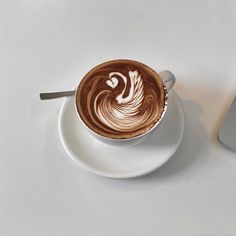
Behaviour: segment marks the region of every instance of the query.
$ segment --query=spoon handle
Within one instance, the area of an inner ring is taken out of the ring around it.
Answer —
[[[66,91],[56,92],[44,93],[40,93],[40,99],[43,100],[51,99],[67,96],[72,96],[74,95],[76,91],[74,90],[70,91]]]

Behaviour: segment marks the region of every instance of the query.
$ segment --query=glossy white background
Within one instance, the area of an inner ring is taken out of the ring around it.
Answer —
[[[1,109],[0,122],[0,235],[15,236],[24,235],[112,235],[224,235],[236,235],[236,189],[235,185],[236,173],[236,154],[221,147],[216,138],[218,128],[236,92],[236,0],[220,1],[97,1],[2,1],[0,3],[0,104]],[[113,180],[93,175],[80,168],[68,157],[61,144],[58,131],[58,116],[63,99],[45,102],[39,101],[38,92],[71,89],[85,73],[95,65],[109,59],[128,58],[144,62],[158,71],[165,69],[171,70],[177,77],[176,90],[183,100],[187,116],[186,128],[182,143],[173,158],[160,169],[145,177],[127,180]]]

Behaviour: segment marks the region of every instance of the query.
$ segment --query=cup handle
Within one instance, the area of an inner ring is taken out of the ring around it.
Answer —
[[[167,70],[163,70],[165,71],[161,71],[159,74],[162,80],[165,84],[167,88],[168,91],[171,90],[174,85],[176,81],[176,79],[174,75],[169,71]]]

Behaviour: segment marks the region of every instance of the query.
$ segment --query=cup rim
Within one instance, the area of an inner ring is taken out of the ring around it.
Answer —
[[[112,60],[108,60],[104,62],[97,65],[88,71],[82,78],[78,83],[75,90],[74,103],[75,108],[77,115],[82,123],[86,129],[94,134],[94,135],[106,140],[110,141],[121,142],[134,140],[142,137],[148,134],[158,126],[159,126],[162,121],[167,109],[168,103],[168,91],[165,83],[161,78],[160,76],[159,77],[162,83],[162,84],[164,91],[164,107],[160,117],[158,121],[149,129],[143,133],[140,134],[129,138],[113,138],[102,135],[100,133],[96,132],[85,123],[81,117],[79,110],[77,106],[77,101],[76,103],[77,97],[78,89],[81,82],[91,70],[96,69],[96,67],[100,66],[108,62],[122,61],[126,61],[137,62],[147,67],[157,74],[159,75],[159,73],[158,73],[154,70],[148,66],[141,62],[129,59],[114,59]]]

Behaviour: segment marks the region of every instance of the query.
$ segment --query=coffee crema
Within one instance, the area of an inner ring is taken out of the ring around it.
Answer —
[[[139,62],[131,60],[114,60],[103,63],[97,66],[87,73],[80,83],[76,95],[76,104],[79,115],[85,124],[93,131],[103,136],[114,139],[123,139],[132,138],[140,135],[151,129],[160,119],[164,111],[166,102],[167,94],[165,86],[156,72],[147,66]]]

